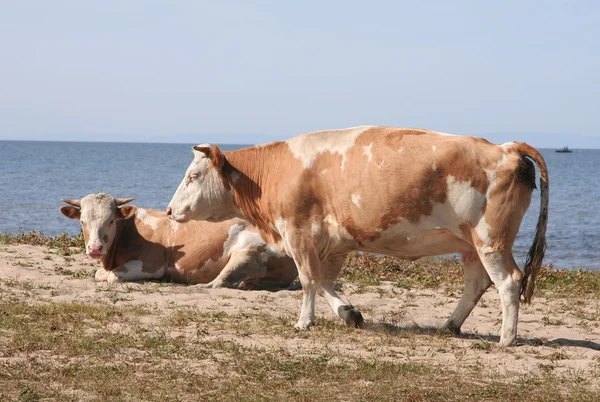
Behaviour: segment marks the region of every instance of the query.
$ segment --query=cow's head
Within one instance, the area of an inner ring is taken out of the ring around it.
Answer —
[[[206,145],[194,146],[194,158],[168,206],[167,213],[174,221],[185,222],[191,220],[222,221],[239,215],[235,206],[231,189],[224,179],[223,169],[226,162],[225,157],[217,146],[210,147]]]
[[[109,250],[117,234],[117,221],[129,218],[135,214],[136,206],[120,206],[134,200],[134,198],[115,198],[106,194],[101,193],[99,194],[91,194],[79,200],[74,200],[62,199],[62,201],[71,205],[61,207],[60,212],[68,218],[80,221],[83,231],[86,247],[86,253],[91,257],[95,259],[102,258]]]

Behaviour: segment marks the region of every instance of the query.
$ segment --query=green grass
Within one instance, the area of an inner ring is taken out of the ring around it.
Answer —
[[[448,292],[461,292],[463,287],[463,267],[459,260],[452,258],[438,259],[426,258],[415,261],[405,261],[393,257],[351,253],[348,258],[340,276],[344,279],[357,285],[360,292],[369,286],[378,286],[384,281],[390,282],[398,287],[408,289],[442,289]],[[540,296],[548,292],[556,296],[568,298],[572,296],[580,297],[585,296],[600,299],[600,271],[581,270],[573,271],[553,269],[543,266],[536,280],[536,295]]]
[[[70,237],[67,233],[62,233],[61,235],[54,237],[49,237],[43,236],[41,232],[32,231],[26,234],[14,235],[4,234],[0,234],[0,244],[8,245],[17,244],[26,244],[31,245],[44,246],[49,248],[56,249],[59,254],[64,255],[78,254],[84,252],[85,243],[83,238],[83,234],[81,232],[79,235]]]

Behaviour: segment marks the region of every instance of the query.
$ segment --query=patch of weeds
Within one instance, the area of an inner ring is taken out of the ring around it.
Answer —
[[[93,278],[95,274],[95,271],[85,270],[82,269],[74,270],[67,269],[60,267],[54,269],[55,273],[63,275],[78,279]]]
[[[554,319],[549,318],[548,316],[544,316],[541,320],[544,325],[549,326],[558,326],[564,324],[564,322],[560,320]]]
[[[470,346],[470,349],[476,350],[487,351],[491,350],[492,345],[490,342],[486,341],[475,341],[477,342],[473,342]]]
[[[0,234],[0,244],[5,244],[9,245],[16,244],[25,244],[39,246],[45,246],[49,248],[55,249],[58,254],[63,255],[79,254],[84,252],[85,242],[82,233],[72,237],[65,233],[55,237],[46,237],[40,232],[33,231],[28,233],[16,235],[4,234]]]
[[[40,398],[38,394],[29,388],[30,387],[24,386],[19,393],[19,398],[18,396],[19,401],[38,401]]]

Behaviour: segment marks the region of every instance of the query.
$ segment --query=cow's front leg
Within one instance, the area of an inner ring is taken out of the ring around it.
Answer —
[[[298,322],[294,326],[299,329],[306,329],[315,324],[315,303],[318,287],[318,280],[320,273],[321,263],[314,249],[305,250],[297,249],[294,253],[294,259],[298,270],[299,280],[302,286],[303,292],[303,299],[302,306]]]
[[[108,276],[110,273],[110,271],[105,269],[102,267],[98,269],[95,274],[94,280],[98,282],[102,282],[107,281]]]
[[[343,301],[335,291],[333,285],[340,272],[346,257],[346,253],[329,259],[321,263],[321,274],[318,291],[320,295],[324,297],[332,309],[334,313],[344,320],[347,325],[354,328],[362,328],[364,323],[363,315],[353,306]]]
[[[132,281],[139,281],[157,279],[163,278],[165,271],[165,267],[163,266],[153,269],[145,268],[143,262],[138,260],[132,260],[114,269],[108,274],[107,280],[108,284]]]

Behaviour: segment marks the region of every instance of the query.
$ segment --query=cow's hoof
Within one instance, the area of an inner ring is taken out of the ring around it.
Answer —
[[[107,280],[108,276],[110,273],[110,271],[103,268],[101,268],[97,270],[95,274],[94,280],[98,282],[103,282]]]
[[[452,325],[447,323],[436,332],[440,335],[444,335],[457,337],[461,335],[461,331],[460,327],[455,327]]]
[[[108,284],[115,284],[124,282],[113,272],[111,270],[107,276],[106,280]]]
[[[205,284],[201,284],[197,285],[201,288],[206,289],[215,289],[223,287],[223,284],[220,282],[211,281],[211,282]]]
[[[501,347],[505,347],[516,346],[516,336],[501,336],[499,343]]]
[[[354,307],[350,305],[339,306],[339,314],[345,321],[348,326],[354,328],[363,328],[364,320],[362,315],[359,310]]]
[[[295,329],[301,330],[305,330],[312,326],[316,325],[315,321],[313,320],[299,320],[294,326]]]

